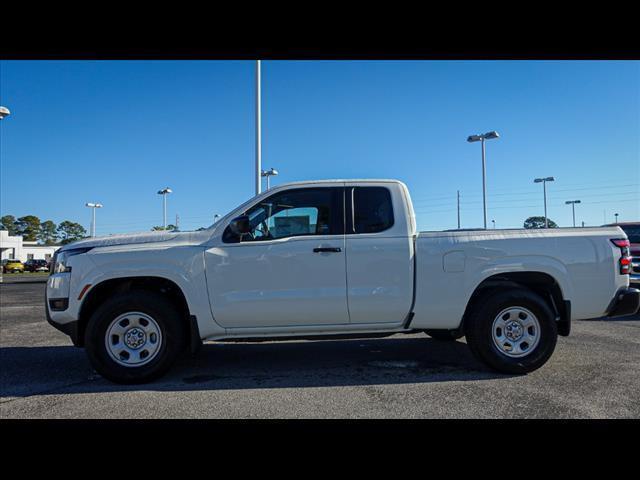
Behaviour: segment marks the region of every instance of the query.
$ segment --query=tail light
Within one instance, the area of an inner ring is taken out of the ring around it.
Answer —
[[[621,250],[621,257],[619,261],[620,270],[620,274],[630,274],[631,270],[631,266],[632,260],[630,252],[630,241],[627,239],[611,239],[612,243]]]

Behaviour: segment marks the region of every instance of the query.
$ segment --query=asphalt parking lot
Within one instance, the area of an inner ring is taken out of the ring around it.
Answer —
[[[640,410],[640,315],[618,319],[574,322],[572,336],[560,338],[554,355],[544,367],[526,376],[509,376],[488,371],[472,357],[463,340],[452,343],[437,342],[423,334],[401,335],[380,339],[246,343],[225,343],[207,342],[198,357],[185,357],[165,377],[155,383],[139,386],[114,385],[93,372],[82,349],[74,348],[68,338],[46,323],[43,302],[44,282],[4,283],[0,284],[0,418],[356,418],[639,418]]]

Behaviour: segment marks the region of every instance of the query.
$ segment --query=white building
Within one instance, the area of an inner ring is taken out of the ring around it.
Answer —
[[[30,259],[41,259],[50,260],[55,252],[61,246],[53,246],[39,245],[34,241],[24,241],[22,236],[10,236],[7,230],[0,230],[0,259],[17,259],[24,262]]]

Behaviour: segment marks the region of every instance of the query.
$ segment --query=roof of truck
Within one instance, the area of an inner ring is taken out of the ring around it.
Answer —
[[[318,183],[354,183],[358,182],[385,183],[404,183],[399,180],[395,179],[374,179],[368,178],[366,179],[334,179],[314,180],[298,181],[285,183],[276,185],[279,187],[293,185],[309,184]]]

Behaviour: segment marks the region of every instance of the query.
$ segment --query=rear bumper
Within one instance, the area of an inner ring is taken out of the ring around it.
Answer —
[[[614,317],[635,314],[640,307],[640,290],[633,288],[623,288],[618,291],[611,302],[607,311],[607,317]]]

